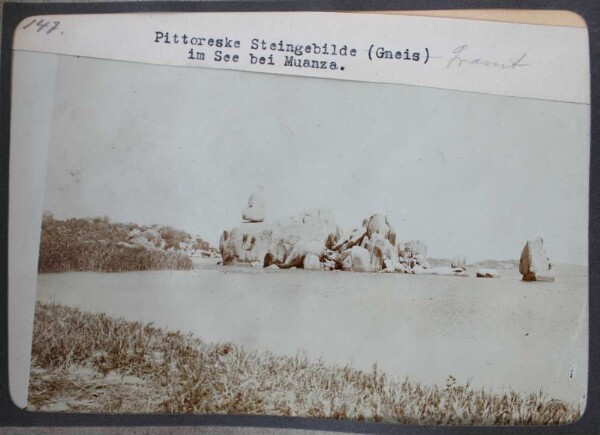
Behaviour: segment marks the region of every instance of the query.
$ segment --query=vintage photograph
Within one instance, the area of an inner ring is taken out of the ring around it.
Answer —
[[[224,70],[162,66],[79,57],[20,52],[19,58],[51,56],[56,65],[40,243],[28,410],[94,413],[179,413],[272,415],[431,425],[554,425],[575,422],[586,408],[588,324],[588,196],[590,138],[588,105],[394,84],[373,83]]]

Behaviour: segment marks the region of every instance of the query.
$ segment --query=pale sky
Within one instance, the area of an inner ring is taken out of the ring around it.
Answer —
[[[172,225],[217,244],[222,231],[238,225],[249,195],[258,184],[264,186],[268,221],[316,208],[334,209],[338,223],[348,231],[374,212],[388,215],[401,240],[422,239],[427,243],[430,257],[452,257],[461,253],[470,262],[486,259],[517,259],[526,239],[542,236],[553,262],[587,264],[587,237],[589,157],[589,106],[398,85],[389,85],[152,65],[59,56],[51,135],[45,208],[58,218],[109,215],[113,221]]]

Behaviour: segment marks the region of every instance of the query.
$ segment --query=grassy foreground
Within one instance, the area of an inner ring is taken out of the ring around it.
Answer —
[[[95,412],[220,413],[298,416],[364,420],[411,424],[497,424],[559,424],[575,421],[580,415],[580,408],[550,398],[541,393],[526,396],[513,392],[506,394],[495,394],[458,384],[450,376],[445,386],[427,386],[388,377],[374,366],[370,372],[309,361],[304,356],[288,357],[246,350],[242,347],[226,343],[207,344],[194,337],[100,314],[91,314],[61,305],[37,303],[36,307],[32,351],[32,363],[29,403],[29,409]]]

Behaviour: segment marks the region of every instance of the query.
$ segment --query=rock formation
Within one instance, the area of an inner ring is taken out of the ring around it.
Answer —
[[[259,186],[250,196],[246,207],[242,213],[242,218],[244,222],[252,222],[254,223],[263,222],[265,218],[265,209],[264,192],[263,188]]]
[[[354,229],[347,236],[337,224],[333,212],[325,210],[312,210],[293,217],[269,223],[255,220],[265,214],[255,213],[261,205],[264,212],[264,201],[261,194],[251,196],[248,207],[244,212],[243,218],[246,222],[231,230],[222,232],[219,248],[222,256],[223,264],[242,263],[273,269],[277,267],[290,269],[299,268],[318,270],[338,270],[362,272],[415,273],[431,268],[426,259],[427,248],[423,241],[410,241],[396,245],[396,233],[385,215],[376,214],[364,219],[362,226]]]
[[[545,251],[542,238],[538,238],[536,239],[527,241],[521,253],[519,271],[522,275],[524,281],[555,281],[551,271],[552,265]]]
[[[223,231],[219,246],[224,264],[261,262],[265,267],[275,264],[281,267],[303,267],[304,257],[308,254],[316,254],[322,261],[325,250],[325,246],[328,241],[337,242],[342,233],[340,229],[335,222],[335,217],[332,212],[321,210],[312,210],[299,215],[269,223],[265,222],[255,223],[243,223],[239,226],[229,231]]]

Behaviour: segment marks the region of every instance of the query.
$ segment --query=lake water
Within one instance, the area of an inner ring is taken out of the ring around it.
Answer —
[[[291,270],[273,271],[212,265],[186,271],[111,273],[80,272],[39,275],[37,298],[132,320],[139,320],[174,330],[188,331],[207,342],[228,341],[255,349],[266,349],[277,354],[295,355],[301,349],[311,359],[368,369],[377,361],[379,369],[390,375],[430,384],[444,384],[449,375],[478,387],[499,391],[510,387],[521,392],[545,391],[554,398],[584,403],[587,388],[588,284],[586,268],[571,266],[557,266],[555,282],[522,282],[517,272],[501,270],[501,279]]]

